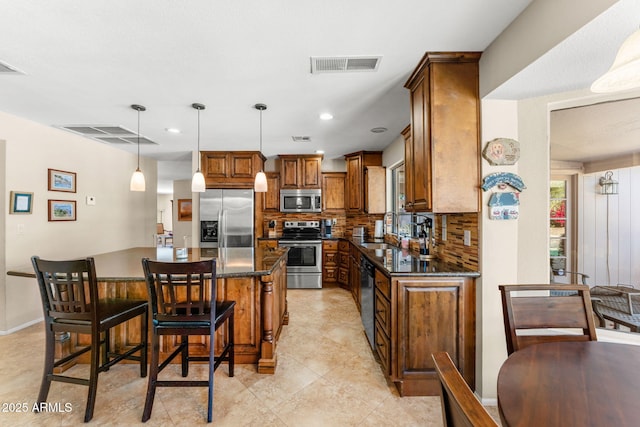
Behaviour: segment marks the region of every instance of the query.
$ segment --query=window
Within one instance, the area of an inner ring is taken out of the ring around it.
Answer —
[[[403,235],[411,235],[411,214],[405,211],[405,204],[406,200],[405,195],[405,170],[404,163],[401,163],[391,169],[391,179],[392,201],[391,209],[396,217],[392,219],[390,215],[386,217],[387,221],[386,227],[396,234]]]
[[[573,265],[575,265],[574,253],[573,249],[574,245],[572,241],[573,235],[572,229],[574,222],[572,217],[573,213],[572,192],[572,179],[568,176],[555,176],[550,182],[549,225],[549,233],[550,237],[549,246],[549,252],[550,264],[554,282],[568,282],[572,279],[564,274],[568,271],[573,271]]]

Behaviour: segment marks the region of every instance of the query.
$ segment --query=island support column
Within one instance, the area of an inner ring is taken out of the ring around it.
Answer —
[[[271,374],[275,373],[277,362],[276,345],[283,325],[288,324],[288,313],[286,297],[287,288],[286,275],[286,260],[283,259],[280,263],[280,268],[275,268],[270,276],[261,276],[260,280],[261,284],[261,306],[262,322],[260,358],[258,362],[258,373],[265,374]]]

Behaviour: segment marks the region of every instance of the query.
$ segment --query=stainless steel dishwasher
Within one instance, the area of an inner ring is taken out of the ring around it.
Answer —
[[[361,317],[366,335],[372,348],[375,349],[374,340],[374,296],[375,274],[375,266],[365,257],[361,255],[361,284],[360,282],[361,290],[360,294],[361,298]]]

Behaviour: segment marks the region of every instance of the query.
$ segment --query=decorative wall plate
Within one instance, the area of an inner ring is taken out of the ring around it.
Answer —
[[[483,157],[492,165],[513,165],[519,160],[520,152],[519,142],[515,140],[507,138],[497,138],[487,143],[482,153]]]
[[[526,187],[523,181],[517,174],[506,172],[500,172],[496,173],[490,174],[483,178],[482,188],[484,192],[490,189],[495,186],[497,186],[500,188],[505,188],[507,184],[512,187],[520,191],[527,188]]]

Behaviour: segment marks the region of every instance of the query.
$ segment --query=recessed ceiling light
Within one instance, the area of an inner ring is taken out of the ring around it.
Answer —
[[[170,133],[177,134],[181,133],[180,129],[174,128],[165,128],[166,131]]]
[[[388,129],[384,127],[376,127],[371,129],[371,132],[376,133],[383,133],[387,131]]]
[[[319,117],[320,117],[321,120],[329,120],[333,119],[333,115],[329,113],[325,112],[326,113],[321,113]]]
[[[318,154],[324,154],[324,150],[315,150],[315,153]]]

